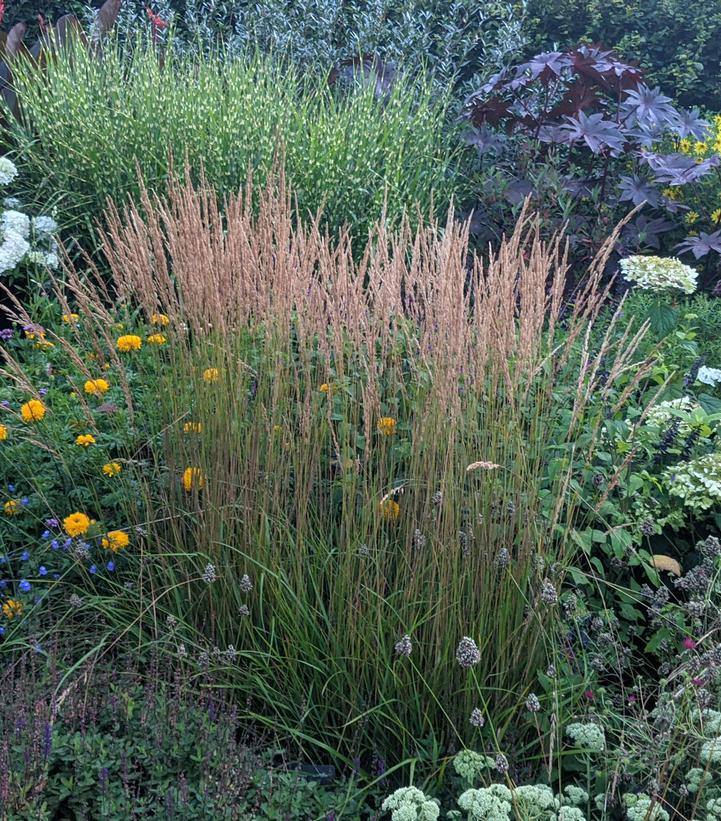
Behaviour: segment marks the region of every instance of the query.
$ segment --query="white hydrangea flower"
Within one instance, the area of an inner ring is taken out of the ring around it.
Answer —
[[[721,503],[721,453],[716,452],[667,468],[663,475],[663,479],[670,494],[683,500],[684,506],[697,511],[704,511]]]
[[[0,157],[0,185],[4,186],[9,184],[17,177],[18,171],[14,163],[6,157]]]
[[[661,429],[665,428],[674,418],[680,419],[679,432],[682,436],[688,434],[692,429],[692,425],[686,420],[683,417],[692,413],[700,408],[699,404],[686,395],[679,398],[660,402],[649,410],[646,416],[645,424],[651,426]]]
[[[3,200],[3,207],[7,209],[16,209],[16,210],[20,208],[21,204],[19,199],[15,197],[8,197]]]
[[[387,812],[391,812],[391,821],[437,821],[440,815],[440,808],[437,801],[427,798],[422,791],[414,787],[405,787],[397,790],[385,799],[382,805],[382,809]]]
[[[34,231],[39,234],[49,236],[55,234],[58,228],[57,222],[52,217],[45,215],[36,216],[32,221],[32,226]]]
[[[626,280],[635,283],[639,288],[656,292],[678,289],[687,294],[693,294],[697,288],[698,271],[672,257],[666,258],[655,256],[636,256],[626,257],[620,262],[620,266]]]
[[[710,386],[715,386],[721,382],[721,369],[708,367],[702,366],[704,367],[699,368],[697,376],[697,381]]]
[[[7,230],[3,232],[3,240],[0,246],[0,273],[16,270],[15,269],[30,249],[29,244],[25,238],[16,232]]]
[[[30,218],[25,214],[19,211],[13,210],[6,210],[0,218],[0,226],[4,232],[14,232],[27,239],[30,233]]]

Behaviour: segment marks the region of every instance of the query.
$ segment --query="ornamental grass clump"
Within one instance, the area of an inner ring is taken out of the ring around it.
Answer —
[[[99,271],[87,279],[66,265],[65,276],[73,304],[62,304],[61,313],[77,312],[113,366],[111,388],[142,435],[142,473],[133,492],[137,518],[114,524],[114,531],[133,534],[125,546],[103,531],[112,555],[135,570],[136,585],[121,607],[107,608],[103,615],[124,636],[130,603],[137,602],[132,631],[154,637],[167,614],[182,622],[190,637],[182,644],[187,662],[232,689],[242,716],[317,754],[369,761],[372,753],[400,766],[430,737],[437,746],[476,744],[486,734],[500,774],[510,768],[497,743],[520,722],[536,734],[526,703],[548,663],[564,566],[575,551],[568,535],[577,513],[577,497],[569,488],[578,458],[573,439],[582,427],[593,444],[609,410],[606,389],[623,375],[622,404],[649,368],[633,359],[642,333],[589,349],[590,332],[606,292],[599,285],[605,260],[600,258],[569,311],[562,312],[566,267],[561,241],[542,242],[537,220],[526,214],[488,263],[469,256],[466,224],[391,230],[380,220],[366,246],[357,249],[347,233],[334,243],[321,231],[321,218],[306,224],[295,221],[291,192],[281,171],[263,188],[249,182],[221,208],[210,184],[172,178],[167,196],[152,195],[141,183],[139,204],[109,209],[103,244],[112,279],[107,287]],[[166,344],[118,352],[118,333],[141,338],[161,314]],[[112,482],[101,471],[108,458],[98,453],[98,474],[104,483],[128,482],[133,457],[118,453],[124,471]],[[93,537],[98,527],[87,520],[74,523]],[[213,648],[233,647],[233,663]]]

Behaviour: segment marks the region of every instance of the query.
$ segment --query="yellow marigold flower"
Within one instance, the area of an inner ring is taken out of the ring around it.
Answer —
[[[8,429],[5,425],[1,424],[0,425],[0,441],[5,441],[8,437]]]
[[[46,350],[50,349],[55,346],[53,342],[45,339],[40,339],[35,345],[35,349]]]
[[[40,421],[43,419],[46,413],[46,407],[40,400],[32,399],[21,406],[21,415],[24,422],[28,423]]]
[[[76,313],[71,313],[67,314],[62,314],[62,321],[66,323],[76,323],[79,319],[79,315]]]
[[[199,433],[203,431],[203,426],[201,422],[197,422],[189,421],[184,424],[183,429],[185,433]]]
[[[686,213],[684,219],[686,223],[690,225],[695,223],[699,218],[699,213],[693,210]]]
[[[182,480],[183,486],[186,492],[191,492],[194,488],[201,489],[205,486],[205,478],[201,469],[197,467],[187,467],[183,474]]]
[[[122,471],[122,467],[120,463],[116,462],[110,462],[103,465],[102,471],[106,476],[110,477],[114,477],[118,475]]]
[[[381,417],[378,421],[377,428],[380,433],[385,436],[392,436],[395,432],[397,421],[392,417]]]
[[[96,440],[92,434],[81,434],[76,437],[75,443],[80,446],[87,447],[91,445],[96,443]]]
[[[129,535],[124,531],[117,530],[108,532],[104,538],[103,536],[101,543],[104,548],[116,553],[120,550],[128,546],[129,542]]]
[[[17,514],[20,508],[19,503],[15,500],[9,500],[4,503],[3,507],[5,515],[9,516],[13,516]]]
[[[91,525],[91,521],[89,517],[83,513],[76,512],[64,518],[63,523],[64,529],[68,536],[73,537],[84,535],[87,533]]]
[[[102,396],[109,390],[110,384],[104,379],[101,378],[97,379],[85,381],[84,388],[85,393],[91,395]]]
[[[166,337],[163,334],[157,333],[151,335],[147,337],[147,343],[157,345],[164,345],[167,341]]]
[[[162,313],[152,313],[150,319],[151,324],[162,326],[166,326],[171,322],[168,316]]]
[[[23,610],[23,605],[19,600],[9,599],[2,605],[2,612],[8,619],[12,619],[22,614]]]
[[[392,499],[383,500],[380,505],[381,514],[386,521],[396,522],[400,514],[400,505]]]
[[[319,386],[319,391],[323,393],[330,394],[332,390],[332,387],[330,383],[324,383]]]
[[[717,208],[719,209],[714,210],[710,215],[711,222],[715,224],[721,224],[721,208]]]
[[[202,376],[203,380],[207,383],[211,383],[216,382],[219,378],[219,369],[212,367],[204,369]]]
[[[119,351],[124,352],[128,352],[141,349],[142,344],[142,339],[136,335],[126,335],[119,337],[116,344]]]

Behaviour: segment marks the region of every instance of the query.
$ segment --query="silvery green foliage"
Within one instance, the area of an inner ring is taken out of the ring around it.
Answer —
[[[468,93],[477,83],[511,62],[525,45],[522,27],[524,13],[507,0],[329,0],[173,0],[154,0],[152,10],[175,29],[174,41],[176,48],[189,49],[197,47],[208,49],[221,44],[231,56],[249,48],[291,57],[301,65],[327,67],[361,53],[372,54],[412,72],[426,67],[440,86],[455,82],[460,93]],[[121,34],[150,29],[144,0],[123,3],[116,26]],[[159,39],[168,37],[168,28],[155,32]],[[87,17],[91,21],[94,10],[88,8]]]

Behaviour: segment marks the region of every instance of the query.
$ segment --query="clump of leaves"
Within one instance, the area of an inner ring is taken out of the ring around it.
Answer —
[[[597,46],[582,46],[566,52],[546,52],[499,73],[466,99],[464,114],[470,126],[468,141],[477,147],[482,169],[491,161],[497,175],[500,162],[504,172],[500,197],[514,204],[529,194],[554,229],[561,222],[569,222],[573,247],[585,257],[591,256],[613,225],[635,207],[641,211],[625,226],[616,246],[620,254],[661,247],[662,237],[682,239],[684,207],[676,201],[675,188],[694,184],[720,166],[717,153],[699,160],[679,150],[680,140],[703,139],[709,127],[696,109],[680,110],[658,89],[645,85],[642,69]],[[721,250],[721,237],[687,235],[677,247],[681,253],[691,253],[697,259]]]

